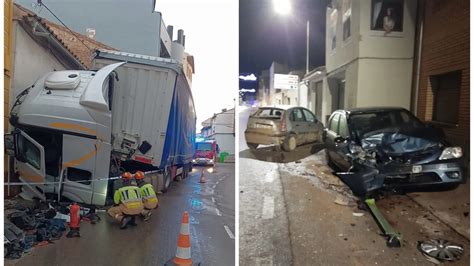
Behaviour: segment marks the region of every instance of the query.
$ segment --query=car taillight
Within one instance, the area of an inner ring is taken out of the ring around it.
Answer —
[[[280,129],[281,131],[285,131],[287,130],[286,126],[286,122],[284,118],[284,116],[282,116],[280,123]]]

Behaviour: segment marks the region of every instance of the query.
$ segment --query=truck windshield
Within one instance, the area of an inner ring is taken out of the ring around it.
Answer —
[[[210,143],[196,143],[196,150],[203,151],[212,151],[212,144]]]

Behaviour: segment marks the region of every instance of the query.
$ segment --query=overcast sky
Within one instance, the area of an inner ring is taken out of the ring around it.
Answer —
[[[181,28],[186,36],[186,51],[194,56],[196,73],[193,78],[193,95],[197,113],[198,125],[197,130],[200,131],[200,122],[225,108],[229,109],[234,107],[233,99],[237,97],[238,83],[238,1],[234,0],[156,0],[156,10],[162,12],[164,23],[168,25],[173,25],[175,31],[174,36],[178,36],[176,31]]]

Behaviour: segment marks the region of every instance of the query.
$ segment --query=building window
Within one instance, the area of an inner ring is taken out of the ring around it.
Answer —
[[[378,31],[385,31],[386,34],[393,32],[403,32],[403,10],[404,5],[403,0],[372,0],[371,21],[371,30]]]
[[[433,105],[432,120],[438,122],[453,124],[458,124],[459,105],[461,80],[461,71],[453,71],[455,72],[444,73],[446,74],[436,75],[430,76],[431,87],[433,94]]]
[[[334,9],[330,15],[330,36],[331,50],[333,50],[336,48],[337,24],[337,18],[338,14],[337,13],[337,9]]]
[[[351,4],[352,0],[343,0],[342,8],[343,20],[343,41],[346,41],[351,35]]]

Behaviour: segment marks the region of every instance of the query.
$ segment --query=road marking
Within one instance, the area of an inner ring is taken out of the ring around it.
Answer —
[[[220,181],[216,181],[216,185],[219,184]]]
[[[272,219],[274,216],[274,198],[270,196],[264,196],[264,199],[262,213],[262,218],[265,219]]]
[[[212,202],[215,203],[216,201],[214,197],[212,197]]]
[[[212,188],[215,189],[216,185],[213,185]]]
[[[265,176],[265,181],[266,183],[270,183],[274,181],[275,177],[275,173],[273,172],[268,172]]]
[[[222,215],[218,209],[216,207],[215,209],[216,213],[218,216],[222,216]]]
[[[231,239],[235,239],[235,236],[234,235],[227,225],[224,225],[224,227],[227,233]]]

